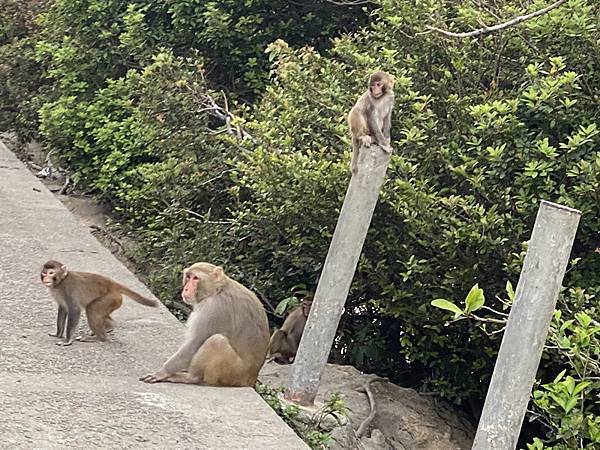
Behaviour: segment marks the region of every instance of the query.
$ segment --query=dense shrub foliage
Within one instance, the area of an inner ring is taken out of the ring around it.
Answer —
[[[45,1],[15,0],[1,0],[0,5],[0,130],[15,132],[21,139],[26,140],[36,133],[37,121],[37,107],[39,106],[35,99],[36,94],[43,84],[41,69],[35,59],[34,50],[38,30],[35,21],[36,15],[43,11],[45,6]]]
[[[120,225],[136,235],[140,244],[135,257],[160,296],[175,297],[180,267],[196,259],[224,264],[230,273],[255,290],[270,307],[296,292],[315,289],[349,178],[349,142],[345,118],[371,70],[385,69],[396,77],[396,103],[392,132],[395,151],[353,283],[333,353],[334,358],[438,394],[477,412],[483,400],[501,337],[500,324],[468,319],[447,324],[450,314],[429,304],[441,297],[459,303],[476,283],[486,292],[486,307],[501,312],[505,306],[507,280],[515,287],[539,201],[545,198],[583,211],[568,273],[539,373],[530,417],[538,419],[539,428],[525,427],[532,448],[592,448],[600,442],[600,413],[594,399],[599,393],[598,299],[600,276],[600,71],[600,5],[592,0],[571,0],[544,16],[484,37],[457,39],[426,30],[429,25],[461,32],[501,21],[546,6],[550,1],[499,0],[481,10],[480,2],[444,0],[382,0],[370,11],[326,2],[140,1],[130,3],[56,0],[38,21],[42,28],[19,31],[22,19],[1,18],[0,39],[0,78],[25,69],[24,85],[2,84],[19,113],[2,117],[3,128],[33,126],[29,112],[34,104],[44,145],[60,154],[78,184],[112,206]],[[21,67],[15,52],[28,60]]]

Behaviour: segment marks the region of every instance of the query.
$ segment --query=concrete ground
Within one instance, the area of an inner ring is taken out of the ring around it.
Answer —
[[[8,449],[56,448],[275,449],[304,449],[308,448],[251,388],[217,388],[163,383],[150,385],[138,381],[138,377],[157,369],[177,348],[183,333],[183,326],[164,308],[147,308],[126,298],[122,308],[112,315],[118,323],[107,343],[75,343],[69,347],[59,347],[47,333],[55,330],[55,305],[39,278],[40,267],[47,259],[57,259],[75,270],[100,272],[145,295],[151,295],[147,288],[84,229],[66,209],[0,141],[0,447]],[[82,320],[81,331],[87,330],[86,320]]]

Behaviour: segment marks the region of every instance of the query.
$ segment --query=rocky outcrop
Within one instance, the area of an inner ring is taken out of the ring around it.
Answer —
[[[335,449],[355,449],[376,450],[385,449],[414,450],[467,450],[471,448],[475,429],[462,414],[434,397],[421,395],[412,389],[403,388],[387,381],[374,381],[368,384],[375,376],[361,373],[353,367],[328,364],[325,371],[315,403],[317,407],[335,392],[339,393],[349,411],[349,421],[341,426],[332,421],[330,425],[332,435],[336,441],[330,448]],[[261,382],[272,387],[278,387],[286,383],[291,367],[269,363],[264,366],[259,377]],[[376,411],[371,421],[360,427],[371,413],[371,406],[365,388],[367,384],[374,400]]]

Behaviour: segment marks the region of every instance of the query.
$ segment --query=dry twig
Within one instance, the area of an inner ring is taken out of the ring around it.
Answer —
[[[543,15],[560,6],[568,0],[559,0],[554,3],[542,9],[529,14],[518,16],[506,22],[492,26],[481,28],[467,32],[455,33],[457,32],[452,32],[432,26],[425,26],[430,31],[434,31],[449,37],[463,38],[477,36],[503,30],[516,25],[520,23]]]
[[[70,182],[70,177],[68,176],[66,176],[65,182],[58,192],[59,195],[64,195],[66,192],[69,186]]]
[[[360,439],[365,433],[376,414],[376,405],[374,396],[370,388],[370,384],[376,381],[385,382],[390,381],[384,377],[373,377],[368,380],[363,387],[363,388],[366,393],[368,398],[371,411],[367,418],[362,422],[358,429],[356,433],[357,438]]]

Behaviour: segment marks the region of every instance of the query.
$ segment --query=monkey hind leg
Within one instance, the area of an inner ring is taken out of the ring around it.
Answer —
[[[105,322],[105,329],[106,333],[112,333],[110,332],[114,331],[115,321],[109,316],[106,317]]]
[[[112,320],[109,315],[115,310],[121,306],[122,302],[122,298],[121,294],[107,294],[106,296],[100,297],[89,304],[86,310],[86,315],[90,329],[93,335],[79,339],[84,342],[106,341],[108,329],[112,329]]]
[[[202,378],[196,374],[196,375],[191,374],[188,372],[178,372],[172,375],[161,381],[168,382],[176,383],[197,384],[202,384]]]
[[[253,386],[255,382],[255,377],[250,376],[242,359],[231,345],[229,339],[225,336],[221,334],[216,334],[208,338],[198,350],[191,361],[188,372],[191,377],[198,378],[204,384],[216,386]]]
[[[114,326],[115,322],[110,316],[106,318],[104,328],[106,333],[108,334],[114,331]],[[95,333],[92,331],[90,331],[89,335],[85,337],[81,336],[75,339],[79,340],[77,341],[90,342],[95,341],[94,336],[95,338]]]

